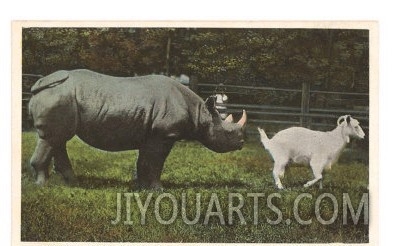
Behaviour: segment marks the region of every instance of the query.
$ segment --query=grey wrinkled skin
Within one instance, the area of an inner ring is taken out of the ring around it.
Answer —
[[[87,70],[79,70],[67,71],[61,70],[40,79],[32,88],[33,95],[29,104],[29,109],[34,121],[34,125],[38,134],[37,146],[31,159],[31,164],[35,171],[37,184],[44,184],[49,175],[48,168],[50,161],[54,157],[55,165],[55,170],[62,174],[66,182],[74,182],[75,178],[66,148],[66,142],[76,135],[86,143],[101,150],[116,151],[139,149],[139,154],[137,162],[137,182],[141,188],[160,188],[160,177],[164,163],[175,141],[182,139],[190,139],[199,141],[208,148],[216,152],[226,152],[241,149],[243,145],[243,131],[246,115],[243,123],[234,123],[221,120],[219,114],[215,108],[215,98],[209,97],[205,102],[191,90],[168,77],[157,75],[153,75],[138,77],[115,77],[101,74]]]

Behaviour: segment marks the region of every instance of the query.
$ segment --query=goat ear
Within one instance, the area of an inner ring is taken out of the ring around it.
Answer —
[[[351,116],[349,115],[347,115],[346,120],[347,124],[350,124]]]

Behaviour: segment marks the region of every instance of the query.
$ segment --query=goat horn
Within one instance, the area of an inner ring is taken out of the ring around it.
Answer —
[[[247,117],[246,112],[247,111],[243,110],[243,114],[241,118],[241,119],[236,123],[242,127],[244,126],[247,120]]]

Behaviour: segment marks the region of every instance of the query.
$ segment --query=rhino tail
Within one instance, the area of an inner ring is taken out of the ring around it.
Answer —
[[[32,86],[31,91],[34,94],[36,94],[44,89],[54,87],[66,81],[69,77],[69,72],[64,70],[60,70],[51,74],[40,79]]]

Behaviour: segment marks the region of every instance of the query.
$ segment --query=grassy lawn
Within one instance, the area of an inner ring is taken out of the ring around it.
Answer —
[[[35,149],[36,135],[28,132],[22,134],[22,201],[21,241],[71,241],[140,242],[266,242],[274,243],[301,242],[313,243],[334,242],[368,242],[368,225],[364,225],[364,208],[362,211],[358,223],[354,225],[350,212],[345,217],[349,223],[343,224],[343,194],[347,193],[356,212],[362,196],[368,192],[368,166],[357,162],[337,163],[324,177],[324,187],[321,191],[317,186],[303,189],[303,184],[313,177],[309,167],[301,165],[289,165],[282,183],[288,188],[282,192],[275,189],[272,177],[272,162],[266,151],[256,142],[251,141],[240,151],[223,154],[218,154],[208,150],[198,143],[182,141],[176,144],[166,161],[162,177],[164,192],[145,191],[141,192],[133,190],[132,177],[136,171],[137,150],[114,153],[100,151],[86,145],[77,138],[72,139],[68,144],[68,153],[80,184],[73,187],[65,185],[60,175],[53,172],[45,187],[36,187],[27,162]],[[325,220],[336,217],[335,221],[326,225],[319,222],[315,212],[315,206],[319,196],[325,193],[331,193],[337,200],[338,210],[334,211],[333,201],[326,197],[319,204],[319,215]],[[302,225],[296,221],[294,213],[294,202],[301,193],[308,193],[312,197],[304,198],[298,203],[298,214],[303,221],[311,220],[309,224]],[[166,221],[171,220],[174,210],[173,201],[167,195],[155,207],[158,197],[167,193],[175,199],[178,212],[174,221],[167,225],[159,223],[157,216]],[[138,195],[143,204],[151,195],[151,201],[147,208],[145,224],[141,223],[141,216],[136,199]],[[186,224],[181,216],[182,196],[186,199],[186,216],[191,221],[200,211],[201,217],[192,225]],[[117,193],[121,194],[122,214],[122,221],[116,224],[111,223],[117,216]],[[236,212],[232,213],[233,223],[229,221],[229,204],[240,206],[241,216]],[[126,211],[126,193],[132,193],[129,214]],[[260,193],[257,211],[253,197],[247,197],[254,193]],[[229,197],[231,193],[239,193],[230,203]],[[200,206],[196,206],[197,194],[201,199]],[[125,224],[128,215],[133,224]],[[267,220],[278,221],[278,224],[272,224]],[[212,211],[207,220],[207,210]]]

